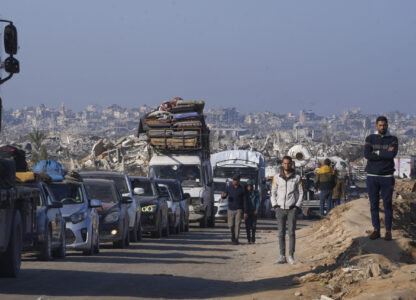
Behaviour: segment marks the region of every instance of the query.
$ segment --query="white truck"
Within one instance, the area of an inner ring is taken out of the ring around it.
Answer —
[[[216,218],[219,219],[227,220],[227,200],[221,199],[220,194],[224,191],[226,184],[231,181],[234,174],[240,174],[241,178],[241,182],[245,182],[249,179],[253,180],[255,184],[255,188],[259,193],[261,201],[261,210],[260,214],[263,216],[267,213],[264,211],[266,196],[265,167],[265,160],[263,155],[259,152],[247,150],[228,150],[211,155],[211,162],[214,178],[214,186],[216,213]]]
[[[192,222],[199,222],[201,228],[210,227],[215,227],[215,214],[213,188],[213,177],[209,157],[197,151],[197,152],[180,153],[160,152],[154,154],[149,163],[149,177],[163,178],[168,179],[180,179],[184,192],[190,194],[189,219]]]

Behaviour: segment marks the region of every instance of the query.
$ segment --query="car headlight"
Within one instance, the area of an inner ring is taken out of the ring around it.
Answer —
[[[75,213],[70,216],[71,222],[75,224],[78,223],[82,222],[83,221],[87,218],[87,213],[85,212],[78,212],[76,213]]]
[[[118,212],[113,212],[109,214],[104,218],[104,222],[107,223],[113,223],[118,221],[120,216],[120,213]]]
[[[145,206],[141,208],[142,212],[150,213],[156,211],[157,207],[157,205],[147,205],[149,206]]]

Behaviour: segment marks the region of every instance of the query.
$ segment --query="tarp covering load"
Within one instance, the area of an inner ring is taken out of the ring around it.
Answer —
[[[205,118],[202,113],[205,105],[205,101],[184,100],[178,97],[163,103],[155,110],[141,118],[138,131],[138,135],[145,133],[149,140],[150,145],[159,150],[179,150],[204,150],[209,151],[209,130],[205,122]]]
[[[68,173],[67,169],[58,162],[50,159],[46,160],[44,160],[39,162],[34,168],[33,166],[33,171],[37,173],[45,173],[51,177],[52,181],[60,181],[64,180],[65,175]]]

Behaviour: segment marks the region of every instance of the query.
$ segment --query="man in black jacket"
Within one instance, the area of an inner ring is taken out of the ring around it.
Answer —
[[[394,176],[395,167],[394,158],[397,154],[398,150],[398,141],[397,137],[391,135],[388,131],[388,122],[387,118],[383,116],[379,116],[376,121],[377,132],[368,136],[365,142],[364,156],[368,160],[366,168],[367,176],[367,188],[370,201],[372,224],[375,230],[370,234],[369,238],[373,240],[380,237],[379,201],[381,192],[385,214],[385,230],[386,228],[385,240],[389,242],[392,238],[391,232],[393,215],[392,208],[392,199],[395,181]]]
[[[228,197],[228,225],[231,231],[231,240],[233,244],[239,244],[239,237],[241,220],[242,220],[246,194],[243,187],[240,183],[240,174],[235,174],[232,179],[232,184],[228,184],[225,191],[222,193],[221,197],[224,198]]]

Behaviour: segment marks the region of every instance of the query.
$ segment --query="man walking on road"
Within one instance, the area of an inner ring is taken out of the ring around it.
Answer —
[[[240,174],[235,174],[232,179],[232,183],[227,185],[226,191],[222,193],[221,197],[224,198],[228,197],[228,225],[231,231],[231,240],[233,244],[239,244],[239,240],[240,226],[242,218],[245,201],[245,192],[243,187],[240,183]]]
[[[336,183],[336,175],[334,170],[331,166],[331,160],[327,158],[323,161],[322,165],[318,170],[315,177],[315,189],[320,189],[320,215],[324,217],[324,206],[326,201],[326,213],[327,215],[332,208],[332,197],[333,189]]]
[[[286,242],[285,238],[286,232],[286,223],[288,223],[289,247],[289,263],[295,264],[294,254],[295,250],[295,237],[297,212],[301,209],[303,198],[303,190],[301,176],[297,175],[292,167],[292,158],[289,156],[284,156],[282,163],[283,168],[280,174],[274,176],[272,185],[271,196],[271,203],[276,212],[276,216],[278,227],[278,234],[280,253],[280,258],[275,263],[281,264],[286,263]]]
[[[244,217],[247,235],[248,244],[255,243],[255,236],[257,220],[258,213],[260,206],[260,200],[258,191],[254,190],[254,184],[253,180],[249,179],[246,184],[246,193],[245,200],[246,202],[244,206]]]
[[[392,240],[392,236],[391,232],[393,215],[392,206],[392,197],[394,188],[395,180],[393,176],[395,169],[394,158],[397,154],[398,150],[398,138],[389,134],[388,127],[388,122],[387,118],[383,116],[379,116],[376,121],[377,132],[368,136],[365,141],[364,155],[367,160],[366,173],[367,171],[367,189],[369,197],[373,230],[369,237],[372,240],[380,238],[379,200],[380,198],[380,192],[383,200],[383,204],[385,213],[385,227],[386,231],[384,240],[388,241]]]

